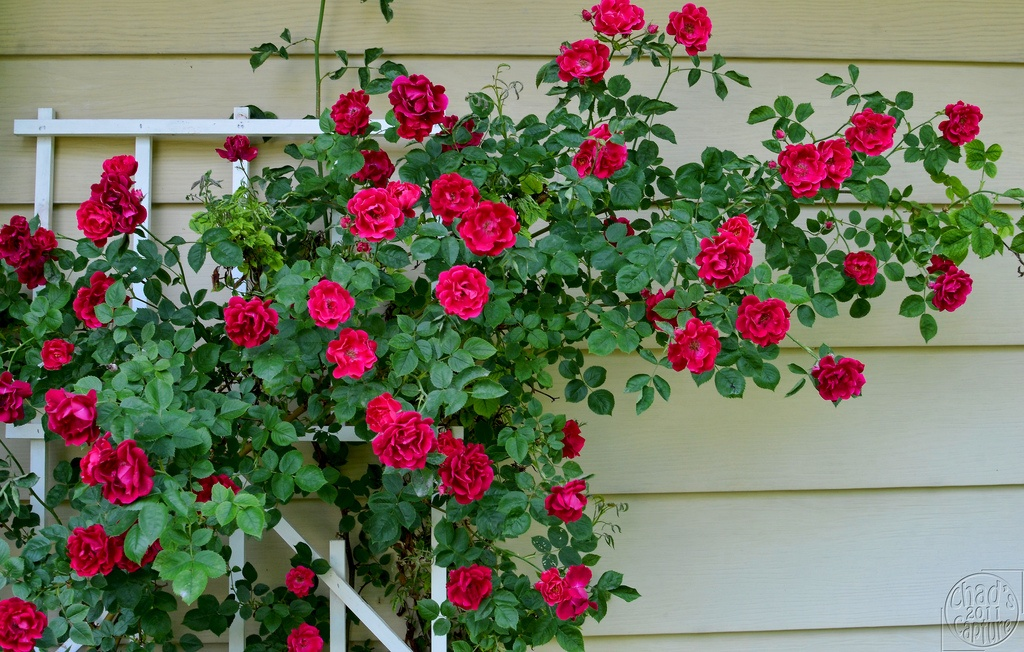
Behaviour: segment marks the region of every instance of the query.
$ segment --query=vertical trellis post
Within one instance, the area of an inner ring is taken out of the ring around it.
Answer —
[[[137,137],[135,141],[135,156],[138,166],[135,176],[135,185],[143,194],[142,204],[151,220],[153,201],[152,203],[153,181],[153,137],[148,135]],[[144,294],[144,282],[133,283],[131,305],[133,309],[142,308],[144,304],[141,298]],[[145,239],[145,234],[137,233],[131,238],[131,246],[133,251],[138,251],[139,242]],[[152,221],[148,221],[151,229]]]

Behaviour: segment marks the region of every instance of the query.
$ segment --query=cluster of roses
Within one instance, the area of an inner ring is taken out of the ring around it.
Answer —
[[[628,149],[623,145],[611,142],[612,135],[607,124],[602,124],[588,132],[590,137],[582,143],[578,152],[573,158],[572,163],[580,178],[593,174],[597,179],[607,179],[624,166],[628,157]]]
[[[0,258],[16,270],[18,281],[30,289],[45,285],[44,268],[46,262],[55,258],[49,253],[58,247],[54,232],[40,226],[33,235],[30,231],[28,220],[24,216],[14,215],[9,224],[0,229]]]
[[[146,220],[147,212],[142,203],[143,195],[141,191],[133,188],[134,181],[131,177],[137,172],[138,164],[132,155],[120,155],[112,158],[104,162],[100,182],[91,186],[91,197],[82,203],[77,212],[78,228],[98,246],[104,246],[108,238],[115,233],[132,233]]]
[[[125,535],[109,536],[102,525],[95,524],[86,528],[80,527],[75,528],[67,541],[67,551],[71,568],[81,577],[92,577],[96,575],[109,575],[116,568],[132,573],[152,563],[162,549],[159,541],[153,543],[144,554],[138,564],[127,557],[124,551]]]
[[[938,311],[954,311],[965,303],[968,296],[972,290],[973,282],[969,274],[958,268],[951,260],[934,254],[926,271],[930,274],[937,274],[937,278],[928,284],[934,292],[931,301]]]

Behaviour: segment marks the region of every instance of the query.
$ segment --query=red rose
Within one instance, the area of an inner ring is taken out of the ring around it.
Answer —
[[[246,135],[235,135],[225,138],[224,149],[215,149],[219,156],[232,162],[245,161],[251,161],[255,159],[258,153],[258,149],[251,145],[250,141]]]
[[[445,430],[438,435],[437,446],[439,452],[446,456],[451,456],[456,454],[465,449],[465,443],[460,439],[455,438],[451,431]]]
[[[395,235],[395,230],[403,224],[405,217],[400,207],[394,198],[384,190],[379,188],[369,188],[358,191],[347,203],[347,211],[355,217],[349,229],[352,234],[372,242],[394,239]]]
[[[214,486],[219,485],[224,486],[233,491],[237,495],[241,489],[227,474],[220,474],[206,477],[197,481],[200,486],[200,491],[195,491],[196,497],[196,503],[203,503],[212,500],[212,491]]]
[[[695,258],[695,262],[699,267],[697,274],[701,280],[719,289],[735,284],[750,271],[753,260],[748,248],[743,246],[731,233],[717,235],[713,238],[704,238],[701,243],[701,250]]]
[[[302,623],[290,632],[287,638],[287,652],[320,652],[323,647],[323,641],[317,628],[306,623]]]
[[[369,95],[363,91],[353,89],[348,93],[341,95],[331,109],[331,117],[335,123],[335,130],[336,134],[357,136],[363,134],[368,126],[371,113],[369,106]]]
[[[449,572],[447,586],[447,599],[456,606],[466,610],[477,610],[484,598],[491,594],[493,588],[492,583],[493,571],[488,567],[474,564],[470,566],[455,568]]]
[[[395,171],[395,167],[386,152],[377,150],[362,150],[361,153],[364,159],[364,165],[359,171],[350,175],[353,181],[361,183],[368,183],[375,187],[383,187],[387,185],[388,180]]]
[[[874,284],[877,272],[877,262],[874,256],[870,252],[864,251],[860,251],[847,254],[844,260],[844,272],[861,286],[869,286]]]
[[[31,385],[27,382],[14,379],[13,374],[7,370],[0,374],[0,422],[7,423],[14,423],[24,418],[24,411],[23,402],[25,398],[29,398],[32,394]]]
[[[375,365],[377,358],[375,354],[377,343],[369,338],[365,331],[348,328],[340,330],[337,338],[328,344],[326,355],[327,361],[338,365],[332,373],[335,378],[347,377],[357,379],[361,377]]]
[[[488,299],[489,293],[486,276],[478,270],[464,265],[458,265],[448,270],[440,273],[435,290],[435,295],[446,313],[457,316],[465,320],[480,316]]]
[[[350,293],[337,283],[327,279],[323,279],[310,289],[307,305],[309,313],[315,324],[320,327],[331,329],[337,328],[351,317],[355,302]]]
[[[950,265],[950,267],[934,281],[929,284],[930,288],[934,290],[932,301],[933,305],[940,311],[954,311],[965,303],[968,296],[971,292],[973,283],[972,278],[965,272],[954,265]]]
[[[579,520],[582,516],[583,510],[587,504],[587,497],[583,494],[586,490],[586,482],[581,479],[577,479],[560,486],[553,486],[550,493],[545,499],[544,503],[548,514],[558,518],[567,523]]]
[[[113,448],[110,443],[110,434],[109,432],[95,442],[80,462],[80,476],[83,483],[92,486],[101,485],[109,481],[117,471],[118,461]]]
[[[102,165],[104,175],[123,176],[131,176],[137,173],[138,167],[138,163],[134,156],[130,155],[118,155],[104,161]]]
[[[943,273],[956,269],[956,267],[952,260],[939,255],[931,255],[930,264],[927,268],[928,274]]]
[[[386,424],[381,432],[371,441],[372,449],[385,465],[402,469],[420,469],[425,467],[428,455],[436,446],[436,437],[432,427],[433,419],[412,411],[403,411],[395,414],[393,420]]]
[[[112,210],[105,204],[96,200],[90,199],[82,203],[76,213],[79,230],[89,239],[93,241],[97,246],[102,247],[106,244],[107,240],[114,232],[115,216]]]
[[[649,290],[645,289],[641,291],[641,295],[645,300],[645,317],[654,328],[659,328],[659,322],[665,323],[671,325],[673,329],[678,327],[677,321],[678,316],[667,318],[660,316],[655,310],[658,304],[663,300],[675,297],[675,289],[671,289],[667,291],[659,289],[657,292],[652,294]]]
[[[879,155],[893,146],[893,137],[895,133],[895,118],[885,114],[876,114],[872,109],[868,108],[862,112],[853,116],[851,120],[852,126],[846,130],[845,135],[851,149],[873,156]]]
[[[483,497],[492,484],[495,475],[492,461],[486,453],[483,444],[471,443],[460,447],[448,455],[439,468],[441,483],[439,490],[442,494],[451,494],[459,504],[468,504]]]
[[[417,185],[412,183],[397,181],[392,181],[387,184],[385,191],[392,199],[402,213],[403,216],[406,220],[415,216],[414,206],[419,200],[422,195],[422,189]]]
[[[842,358],[837,360],[831,355],[827,355],[819,360],[811,370],[811,375],[816,382],[819,395],[826,400],[835,402],[861,395],[861,390],[865,382],[863,363],[853,358]]]
[[[395,416],[402,411],[402,405],[389,393],[385,393],[370,400],[367,405],[366,412],[366,422],[369,429],[377,434],[382,433],[385,427],[394,421]]]
[[[711,35],[712,23],[704,7],[698,7],[691,3],[686,3],[679,12],[671,12],[666,30],[668,34],[675,37],[676,42],[685,46],[686,53],[690,56],[695,56],[699,53],[706,50],[708,41]]]
[[[92,186],[93,190],[93,199],[99,198],[112,210],[114,217],[114,231],[121,233],[133,233],[137,227],[143,223],[147,216],[146,208],[142,205],[143,195],[140,189],[132,189],[133,182],[129,177],[121,175],[115,176],[105,176],[101,180],[100,184]]]
[[[828,177],[828,170],[819,151],[814,145],[808,144],[787,145],[784,151],[778,155],[778,164],[783,182],[789,187],[794,197],[814,197],[820,189],[822,182]]]
[[[712,324],[704,322],[696,318],[691,318],[682,330],[678,328],[674,331],[673,341],[669,343],[666,354],[675,371],[681,371],[685,368],[695,374],[705,373],[714,369],[715,360],[721,349],[721,344],[718,331]]]
[[[394,79],[388,98],[394,109],[395,116],[399,123],[398,135],[403,138],[413,139],[421,142],[431,131],[433,126],[442,122],[448,102],[444,87],[431,83],[427,77],[415,74],[407,77],[403,75]]]
[[[570,459],[575,458],[579,456],[585,444],[585,438],[581,436],[581,430],[577,421],[569,419],[566,423],[562,430],[563,435],[562,440],[563,447],[562,452],[563,458]]]
[[[549,606],[556,606],[566,598],[568,590],[566,583],[560,572],[557,568],[549,568],[540,575],[540,580],[535,584],[535,588],[541,593],[542,597]]]
[[[755,234],[754,230],[747,217],[746,214],[740,214],[726,220],[723,224],[718,227],[718,232],[723,235],[732,235],[742,247],[749,249],[753,241]]]
[[[48,623],[46,614],[38,610],[34,604],[15,597],[0,600],[0,649],[11,652],[32,652]]]
[[[563,81],[578,80],[582,83],[587,80],[598,82],[602,81],[610,65],[610,49],[605,45],[593,39],[581,39],[568,46],[563,45],[560,53],[556,59],[559,69],[558,77]]]
[[[450,145],[446,144],[442,145],[442,152],[453,150],[460,151],[467,147],[476,146],[480,145],[485,134],[481,132],[474,131],[476,125],[474,120],[469,118],[462,121],[459,120],[458,116],[451,115],[445,117],[442,121],[442,132],[452,138],[454,144]],[[457,128],[458,126],[462,127],[468,135],[468,139],[466,136],[461,136]]]
[[[44,342],[41,348],[41,355],[43,367],[48,370],[58,370],[71,361],[74,349],[74,345],[66,340],[60,339],[52,339]]]
[[[122,505],[128,505],[140,498],[149,495],[154,485],[153,481],[154,471],[150,465],[145,451],[138,447],[135,441],[129,439],[118,444],[113,451],[116,462],[116,467],[113,473],[104,483],[102,487],[103,496],[113,504]]]
[[[590,131],[588,135],[593,136],[582,143],[579,151],[574,158],[572,164],[581,178],[593,173],[596,178],[607,179],[624,166],[628,157],[628,152],[625,146],[610,142],[611,134],[607,124],[602,124]]]
[[[73,308],[76,315],[88,328],[99,328],[104,324],[95,316],[95,307],[105,302],[105,292],[116,280],[107,276],[102,272],[98,271],[91,275],[88,287],[79,288],[73,304]]]
[[[519,232],[520,226],[517,215],[513,209],[503,203],[487,201],[482,201],[475,207],[464,213],[457,229],[469,250],[479,256],[494,256],[513,246],[516,240],[515,234]]]
[[[129,573],[133,573],[152,563],[162,549],[161,544],[157,541],[150,545],[142,557],[140,563],[136,563],[124,554],[115,566]],[[125,534],[110,538],[123,552],[124,546]]]
[[[939,123],[939,129],[943,137],[955,145],[963,145],[972,141],[978,136],[980,129],[979,124],[983,116],[979,107],[959,101],[955,104],[948,104],[945,108],[945,113],[948,119]]]
[[[31,234],[27,218],[20,215],[14,215],[9,224],[0,229],[0,257],[11,266],[17,268],[29,257],[31,246]]]
[[[433,213],[441,218],[443,224],[450,225],[455,218],[459,218],[467,211],[475,207],[482,200],[479,191],[471,180],[464,178],[456,173],[445,173],[432,183],[431,188],[430,207]]]
[[[85,528],[79,527],[74,529],[67,541],[67,549],[71,567],[82,577],[90,577],[98,574],[106,575],[113,571],[117,564],[123,558],[123,547],[119,545],[116,539],[108,537],[102,525],[95,524]]]
[[[591,569],[583,565],[575,565],[567,569],[564,581],[566,586],[565,596],[556,609],[556,616],[563,620],[570,620],[582,614],[589,608],[597,608],[597,603],[590,600],[587,586],[593,577]]]
[[[820,159],[825,168],[826,175],[820,184],[822,188],[839,188],[842,183],[851,176],[853,164],[853,156],[844,139],[835,139],[819,142],[817,146]]]
[[[96,390],[91,390],[85,395],[72,394],[62,389],[50,389],[45,396],[45,412],[48,418],[47,424],[49,429],[64,439],[68,446],[78,446],[94,443],[100,435],[96,420],[97,414],[96,410],[97,398]]]
[[[644,27],[644,9],[631,4],[629,0],[602,0],[592,8],[593,26],[595,31],[610,36],[615,36],[621,34],[629,34]]]
[[[235,296],[229,299],[228,305],[224,310],[224,326],[226,335],[235,344],[248,348],[257,347],[267,342],[271,336],[278,333],[279,314],[271,306],[271,300],[265,300],[255,297],[247,301],[241,297]]]
[[[306,597],[314,587],[315,574],[312,570],[304,566],[300,566],[290,569],[286,575],[285,582],[286,588],[300,598]]]
[[[740,336],[757,344],[764,347],[779,343],[785,338],[790,326],[790,313],[784,301],[776,298],[772,298],[762,301],[755,296],[750,295],[744,297],[739,307],[736,327]]]
[[[38,228],[36,232],[29,240],[28,256],[16,270],[18,279],[28,289],[33,289],[40,286],[45,285],[44,268],[46,262],[56,258],[48,253],[57,247],[57,241],[53,232],[44,228]]]

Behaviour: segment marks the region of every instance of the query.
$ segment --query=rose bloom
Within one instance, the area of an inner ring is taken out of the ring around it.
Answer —
[[[844,262],[844,271],[846,275],[852,278],[860,285],[865,286],[869,286],[874,284],[877,272],[877,261],[871,253],[866,251],[847,253]]]
[[[118,545],[117,539],[109,538],[101,524],[95,524],[86,528],[76,527],[67,541],[67,550],[71,567],[82,577],[91,577],[97,575],[106,575],[113,571],[117,564],[123,558],[123,547]]]
[[[403,224],[405,217],[400,207],[393,197],[383,189],[375,188],[369,188],[358,191],[347,203],[347,209],[354,218],[353,222],[349,229],[352,234],[372,242],[394,239],[395,235],[395,230]]]
[[[854,115],[851,119],[852,126],[846,130],[845,135],[851,149],[872,156],[877,156],[893,146],[893,137],[895,133],[895,118],[885,114],[876,114],[872,109],[868,108],[861,113]]]
[[[443,224],[450,225],[457,218],[461,217],[467,211],[475,207],[481,200],[481,195],[472,181],[461,176],[456,173],[445,173],[432,183],[431,188],[430,207],[432,212],[440,218]]]
[[[785,338],[790,326],[790,313],[784,301],[776,298],[772,298],[762,301],[755,296],[750,295],[743,298],[739,307],[736,325],[737,330],[740,336],[761,346],[766,347],[780,342]]]
[[[224,323],[225,333],[232,342],[240,346],[251,348],[259,346],[267,342],[271,336],[278,333],[279,314],[271,306],[271,300],[265,300],[255,297],[247,301],[241,297],[235,296],[229,299],[228,305],[224,310]]]
[[[194,491],[197,503],[209,502],[212,498],[213,487],[217,485],[224,486],[233,491],[237,495],[241,489],[227,474],[219,474],[202,478],[197,481],[200,486],[200,490]]]
[[[48,252],[57,248],[56,235],[51,231],[44,228],[39,228],[29,241],[27,258],[16,269],[18,281],[30,289],[45,285],[44,268],[46,262],[56,258]]]
[[[131,188],[134,182],[127,177],[109,177],[101,180],[101,184],[104,188],[102,192],[105,201],[114,214],[114,231],[121,233],[134,233],[137,227],[144,223],[147,216],[147,209],[142,205],[143,195],[140,190]]]
[[[582,516],[583,510],[587,504],[587,497],[583,494],[586,490],[586,482],[580,478],[559,486],[553,486],[550,493],[545,499],[544,504],[548,514],[567,523],[579,520]]]
[[[389,393],[385,393],[370,400],[367,405],[366,412],[366,422],[369,429],[377,434],[382,433],[385,427],[394,421],[396,415],[402,411],[402,405]]]
[[[302,623],[290,632],[286,640],[287,646],[287,652],[320,652],[323,647],[323,641],[317,628],[306,623]]]
[[[585,444],[585,438],[581,436],[581,430],[577,421],[569,418],[562,430],[563,435],[562,440],[563,447],[562,454],[563,458],[568,459],[572,459],[579,456]]]
[[[671,289],[667,291],[660,289],[655,293],[652,294],[649,290],[645,289],[641,291],[641,295],[645,300],[645,317],[654,328],[659,328],[659,322],[671,325],[674,330],[678,325],[678,317],[666,318],[659,315],[655,309],[660,302],[666,299],[673,298],[675,294],[675,289]]]
[[[351,175],[351,179],[356,182],[369,184],[374,187],[383,187],[387,185],[388,180],[395,171],[395,167],[386,152],[377,150],[361,150],[361,154],[364,159],[364,165],[359,171]]]
[[[568,568],[564,580],[566,587],[566,593],[564,598],[558,605],[556,609],[556,616],[563,620],[570,620],[582,614],[589,608],[597,608],[597,603],[590,600],[587,586],[592,578],[592,570],[584,565],[576,565]]]
[[[477,610],[484,598],[491,594],[493,588],[492,583],[493,571],[488,567],[474,564],[470,566],[455,568],[449,572],[447,586],[447,599],[457,607],[467,610]]]
[[[107,240],[114,232],[115,216],[112,210],[102,202],[91,199],[82,203],[76,213],[79,230],[89,239],[93,241],[97,246],[102,247],[106,244]]]
[[[129,573],[133,573],[152,563],[162,549],[161,544],[157,541],[151,544],[142,557],[140,563],[136,563],[125,555],[117,562],[117,567]],[[120,548],[124,550],[125,534],[110,538]]]
[[[596,32],[610,36],[615,36],[621,34],[629,34],[644,27],[644,10],[640,7],[631,4],[629,0],[603,0],[592,8],[593,27]]]
[[[821,162],[825,165],[826,175],[821,182],[821,188],[839,188],[842,183],[851,176],[853,164],[853,158],[852,153],[843,139],[836,139],[819,142],[817,146]]]
[[[111,479],[117,470],[118,461],[110,442],[110,433],[108,432],[94,443],[88,452],[83,457],[80,463],[80,476],[83,483],[92,486],[100,485]]]
[[[96,413],[97,395],[96,390],[91,390],[85,395],[72,394],[62,389],[50,389],[45,396],[45,412],[48,418],[47,424],[49,429],[63,438],[68,446],[78,446],[95,442],[101,436],[96,423],[97,411]]]
[[[928,274],[943,273],[956,269],[956,265],[949,259],[939,255],[931,255],[930,264],[927,268]]]
[[[371,441],[373,451],[385,465],[402,469],[420,469],[425,467],[428,454],[436,448],[436,437],[432,427],[433,418],[425,417],[414,411],[403,411],[395,414],[393,420],[385,425],[381,433]]]
[[[459,504],[468,504],[483,497],[492,484],[495,474],[492,461],[486,453],[483,444],[471,443],[458,448],[443,461],[439,469],[439,475],[442,484],[439,491],[444,494],[451,494]]]
[[[948,119],[939,123],[939,129],[943,137],[953,144],[958,146],[966,144],[972,141],[978,136],[980,129],[979,124],[983,116],[978,106],[966,104],[961,100],[954,104],[948,104],[945,108],[945,113]]]
[[[514,245],[520,228],[518,217],[514,210],[505,204],[500,202],[482,201],[475,207],[464,214],[457,228],[469,251],[479,256],[495,256]]]
[[[45,341],[41,348],[41,353],[42,363],[44,368],[51,371],[58,370],[71,361],[74,349],[74,345],[66,340],[57,338]]]
[[[350,293],[339,284],[328,279],[322,279],[310,289],[307,305],[309,313],[315,324],[320,327],[331,329],[335,329],[350,318],[355,302]]]
[[[753,241],[755,234],[754,230],[748,219],[746,214],[740,214],[726,220],[723,224],[718,227],[718,232],[723,235],[732,235],[742,247],[749,249]]]
[[[685,46],[686,52],[689,56],[695,56],[699,53],[706,50],[708,41],[711,35],[712,23],[704,7],[698,7],[691,3],[686,3],[679,12],[671,12],[666,30],[668,34],[675,37],[676,42]]]
[[[104,161],[102,165],[103,172],[108,175],[131,176],[137,172],[138,168],[138,163],[134,156],[125,154],[127,155],[118,155]]]
[[[489,293],[486,276],[478,270],[464,265],[458,265],[448,270],[440,273],[434,293],[445,312],[450,315],[455,315],[465,320],[480,316],[488,299]]]
[[[252,146],[247,136],[243,135],[236,135],[225,138],[224,149],[217,148],[216,151],[219,156],[232,162],[245,161],[251,161],[255,159],[258,152],[256,147]]]
[[[10,223],[0,228],[0,257],[11,266],[17,268],[30,256],[31,234],[27,218],[20,215],[13,215]]]
[[[556,606],[567,597],[568,588],[563,577],[558,569],[553,567],[548,569],[541,573],[539,581],[534,585],[536,590],[540,592],[542,597],[549,606]]]
[[[415,216],[414,206],[419,200],[422,195],[422,189],[417,185],[412,183],[397,181],[392,181],[387,184],[385,191],[392,199],[401,211],[405,220]]]
[[[347,377],[357,379],[361,377],[375,365],[377,358],[375,354],[377,343],[369,338],[368,334],[364,331],[350,328],[345,328],[340,331],[337,338],[329,343],[327,347],[326,356],[327,361],[337,365],[333,372],[335,378]]]
[[[741,245],[739,241],[731,234],[719,234],[713,238],[704,238],[701,243],[701,250],[697,255],[694,262],[699,266],[697,274],[700,279],[718,289],[723,288],[736,283],[750,271],[753,260],[748,248]]]
[[[682,329],[677,328],[674,332],[673,341],[668,344],[666,355],[675,371],[681,371],[685,368],[695,374],[705,373],[714,369],[715,360],[721,349],[721,344],[718,331],[712,324],[704,322],[696,318],[691,318]]]
[[[304,566],[299,566],[289,570],[286,575],[285,582],[286,588],[300,598],[306,597],[314,587],[315,574],[312,570]]]
[[[24,410],[23,403],[25,398],[29,398],[32,394],[31,385],[27,382],[14,379],[13,374],[7,370],[0,374],[0,422],[7,423],[13,423],[24,418]]]
[[[363,134],[368,126],[371,113],[368,105],[370,97],[364,91],[352,89],[349,93],[341,95],[331,109],[331,117],[335,124],[335,132],[342,135],[350,135],[355,136]]]
[[[397,77],[392,83],[392,90],[387,97],[394,109],[395,116],[399,123],[398,135],[403,138],[413,139],[420,142],[430,134],[433,126],[442,122],[449,98],[444,94],[445,87],[431,83],[427,77],[415,74],[408,77],[404,75]]]
[[[835,402],[861,395],[861,390],[865,382],[863,363],[853,358],[842,358],[837,360],[831,355],[827,355],[819,360],[811,370],[811,376],[815,379],[819,395],[826,400]]]
[[[593,173],[596,178],[607,179],[624,166],[628,157],[628,151],[625,146],[610,142],[611,134],[607,124],[603,124],[591,130],[588,135],[592,136],[581,144],[580,149],[573,159],[572,164],[581,178]]]
[[[103,484],[102,489],[103,497],[115,505],[128,505],[140,498],[149,495],[154,485],[153,481],[154,471],[150,465],[145,451],[138,447],[135,441],[130,439],[119,443],[113,451],[116,461],[116,467],[112,475]]]
[[[104,324],[95,316],[95,307],[105,302],[105,294],[107,289],[114,284],[115,279],[107,276],[102,272],[98,271],[91,275],[88,287],[79,288],[73,304],[73,308],[76,315],[88,328],[99,328]]]
[[[46,614],[38,610],[34,604],[15,597],[0,600],[0,649],[11,652],[31,652],[35,647],[48,623]]]
[[[558,75],[561,80],[567,82],[573,79],[579,80],[581,83],[587,80],[598,82],[602,81],[610,65],[610,49],[604,44],[592,39],[583,39],[574,42],[568,46],[563,45],[561,51],[556,60],[559,67]]]
[[[964,304],[972,290],[973,281],[967,273],[953,265],[928,286],[935,291],[932,297],[932,304],[940,311],[954,311]]]
[[[814,197],[820,189],[822,183],[827,177],[828,171],[819,151],[814,145],[808,144],[787,145],[784,151],[778,155],[778,165],[783,182],[789,187],[794,197]]]

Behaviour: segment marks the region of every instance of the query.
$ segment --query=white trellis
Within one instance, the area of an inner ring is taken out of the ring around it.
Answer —
[[[249,120],[248,107],[235,107],[233,119],[56,119],[53,108],[40,108],[36,120],[14,120],[14,134],[36,138],[35,211],[43,227],[51,228],[54,206],[53,189],[55,154],[54,141],[55,137],[134,137],[138,170],[135,176],[135,186],[144,193],[143,203],[152,218],[153,160],[153,143],[155,138],[207,136],[215,140],[238,134],[257,137],[278,136],[312,137],[320,133],[319,120]],[[331,652],[345,652],[346,611],[351,610],[390,652],[412,652],[405,642],[348,583],[346,542],[338,540],[330,542],[328,558],[331,569],[320,577],[321,583],[330,591],[331,609]],[[36,493],[46,496],[46,447],[42,425],[38,421],[16,426],[7,426],[6,438],[28,440],[30,447],[29,471],[37,475]],[[283,517],[273,530],[294,550],[300,542],[311,548],[314,558],[322,557]],[[447,570],[434,564],[431,575],[431,597],[439,604],[446,599]],[[245,536],[240,530],[228,538],[231,551],[230,566],[241,569],[245,563]],[[245,639],[244,621],[236,616],[228,632],[229,652],[243,652]],[[248,173],[248,162],[241,161],[233,167],[232,189],[236,190],[244,183]],[[447,652],[447,637],[431,634],[431,652]],[[351,427],[344,427],[337,436],[344,441],[363,443]],[[45,509],[34,497],[31,508],[45,524]],[[62,652],[72,652],[80,647],[69,643],[62,647]],[[232,572],[229,578],[232,587],[241,574]],[[440,516],[435,510],[431,525],[436,526]],[[135,288],[136,296],[142,295],[141,288]],[[461,427],[454,433],[461,438]],[[313,436],[307,435],[303,440],[311,441]]]

